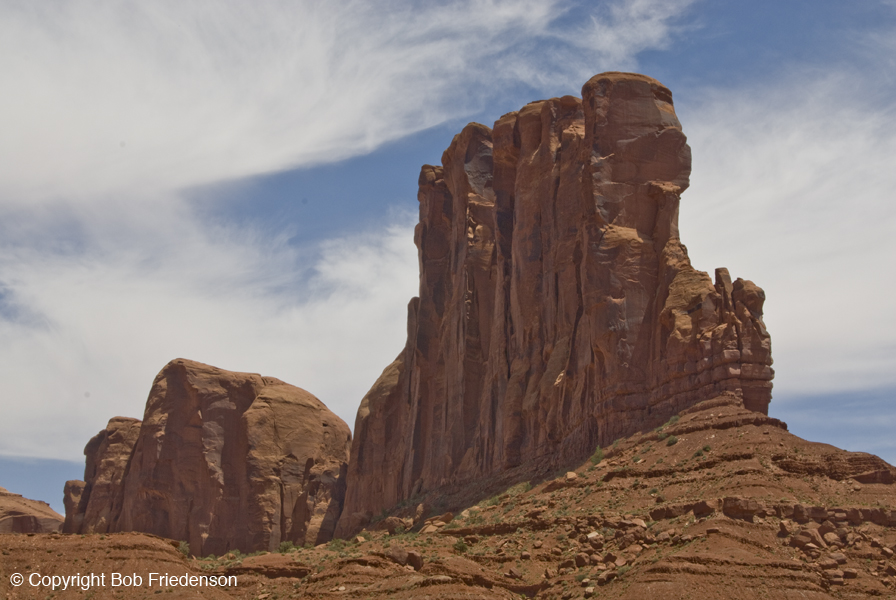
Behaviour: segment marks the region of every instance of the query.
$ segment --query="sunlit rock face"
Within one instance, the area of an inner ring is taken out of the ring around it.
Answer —
[[[419,180],[420,220],[415,232],[420,268],[420,293],[409,305],[407,345],[364,398],[357,415],[345,508],[336,535],[346,535],[372,515],[428,491],[457,489],[513,469],[521,473],[588,456],[597,445],[658,425],[685,408],[728,391],[740,397],[748,409],[767,413],[773,375],[769,336],[762,320],[764,292],[750,281],[731,279],[726,269],[716,269],[715,280],[692,267],[678,231],[679,197],[689,184],[691,155],[666,86],[641,74],[605,73],[594,77],[583,86],[582,99],[569,96],[535,102],[500,118],[492,128],[470,123],[452,141],[438,166],[423,166]]]

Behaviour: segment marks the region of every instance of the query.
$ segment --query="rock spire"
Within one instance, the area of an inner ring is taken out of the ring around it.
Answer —
[[[423,166],[419,179],[420,220],[415,232],[420,268],[420,293],[409,304],[407,344],[363,399],[357,415],[345,509],[336,535],[347,535],[374,514],[427,492],[455,490],[515,469],[520,476],[586,457],[599,445],[660,424],[683,409],[727,391],[741,398],[747,409],[766,413],[771,394],[770,339],[762,320],[764,292],[750,281],[732,280],[726,269],[717,269],[714,279],[692,267],[678,231],[679,200],[689,183],[692,157],[667,88],[649,77],[624,73],[603,73],[585,83],[581,99],[570,96],[535,102],[500,118],[492,128],[473,123],[461,130],[444,153],[441,166]]]

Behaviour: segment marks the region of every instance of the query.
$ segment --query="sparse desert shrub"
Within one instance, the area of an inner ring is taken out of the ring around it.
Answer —
[[[599,445],[590,459],[591,463],[595,465],[599,464],[604,458],[604,454],[602,449]]]
[[[187,541],[180,541],[178,545],[178,550],[186,557],[190,557],[190,547]]]
[[[531,483],[527,481],[515,485],[509,488],[505,492],[505,494],[512,497],[529,491],[532,489]]]
[[[666,446],[671,446],[675,445],[678,441],[677,437],[673,435],[674,436],[669,436],[666,442]]]
[[[279,553],[288,553],[296,548],[292,541],[282,541],[279,546]]]
[[[461,554],[467,552],[468,548],[466,544],[463,540],[459,540],[454,543],[453,547],[455,551]]]
[[[482,504],[485,506],[493,506],[499,504],[501,501],[500,495],[495,495],[485,500]]]

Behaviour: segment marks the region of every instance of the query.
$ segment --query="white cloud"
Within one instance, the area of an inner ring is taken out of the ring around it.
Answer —
[[[301,386],[316,394],[352,426],[360,397],[404,344],[407,300],[416,293],[417,267],[410,216],[378,233],[326,242],[317,256],[303,256],[280,241],[266,239],[240,228],[207,229],[176,203],[134,222],[130,213],[94,222],[87,247],[73,255],[47,255],[34,247],[0,255],[0,271],[15,304],[28,314],[0,320],[0,338],[13,341],[0,347],[0,378],[3,388],[5,418],[0,423],[0,454],[76,458],[86,441],[114,415],[141,416],[150,381],[166,361],[181,356],[239,371],[261,372]],[[306,278],[303,262],[311,260],[313,267]],[[105,233],[118,238],[111,244],[104,243]]]
[[[626,2],[607,5],[606,15],[593,15],[578,44],[593,52],[604,65],[617,65],[616,70],[632,68],[636,65],[635,58],[640,52],[649,49],[665,48],[673,39],[673,35],[680,26],[677,19],[697,0],[633,0]]]
[[[165,362],[179,355],[234,370],[261,372],[308,388],[352,425],[359,400],[404,343],[407,300],[416,292],[417,265],[409,222],[364,235],[328,241],[315,250],[298,250],[283,239],[241,224],[204,223],[190,208],[183,189],[298,166],[309,166],[365,153],[386,142],[481,109],[484,103],[521,85],[556,93],[557,87],[575,92],[596,67],[630,66],[637,51],[664,44],[677,11],[644,12],[645,0],[610,2],[605,37],[624,26],[633,43],[607,48],[565,22],[575,10],[585,16],[596,7],[558,0],[457,0],[449,3],[288,0],[236,4],[204,0],[107,3],[93,0],[43,3],[15,0],[0,3],[0,314],[0,389],[5,417],[0,424],[0,454],[74,459],[85,443],[113,414],[140,416],[152,378]]]
[[[676,1],[674,9],[644,10],[667,3],[630,0],[613,4],[612,21],[588,40],[595,46],[587,54],[570,50],[583,42],[554,24],[568,9],[560,0],[459,0],[445,4],[411,2],[375,3],[356,1],[331,2],[278,0],[258,3],[223,3],[204,0],[112,3],[85,0],[59,3],[7,2],[0,5],[0,72],[4,78],[0,110],[0,203],[66,198],[81,198],[141,190],[164,190],[339,159],[368,151],[384,142],[468,113],[521,78],[537,86],[533,73],[551,73],[552,85],[563,79],[578,86],[582,68],[594,69],[594,62],[630,64],[638,51],[663,44],[669,33],[663,25],[688,4]],[[561,40],[567,51],[542,55],[529,51],[535,42],[554,43]]]
[[[896,143],[887,126],[896,118],[896,107],[875,76],[858,71],[847,74],[792,73],[760,86],[723,91],[707,91],[699,101],[679,110],[694,153],[693,185],[682,198],[682,235],[698,268],[729,267],[733,275],[753,280],[767,291],[766,322],[772,336],[776,370],[776,391],[782,397],[831,391],[896,386],[896,320],[891,306],[896,287],[893,276],[896,271],[896,205],[892,202],[896,181],[893,165]]]

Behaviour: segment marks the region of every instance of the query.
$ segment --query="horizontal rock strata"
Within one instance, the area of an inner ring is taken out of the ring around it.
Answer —
[[[764,292],[750,281],[732,280],[726,269],[716,269],[715,280],[693,268],[678,234],[679,199],[689,182],[691,156],[668,90],[654,79],[632,74],[606,73],[584,84],[581,100],[570,96],[532,103],[499,119],[492,128],[472,123],[453,139],[439,166],[423,166],[419,180],[420,221],[415,232],[420,268],[420,295],[409,304],[407,345],[363,399],[357,416],[346,507],[337,533],[347,535],[372,515],[431,490],[452,490],[512,469],[568,463],[635,431],[651,428],[697,402],[728,392],[740,397],[748,409],[766,413],[771,394],[770,339],[762,320]]]

